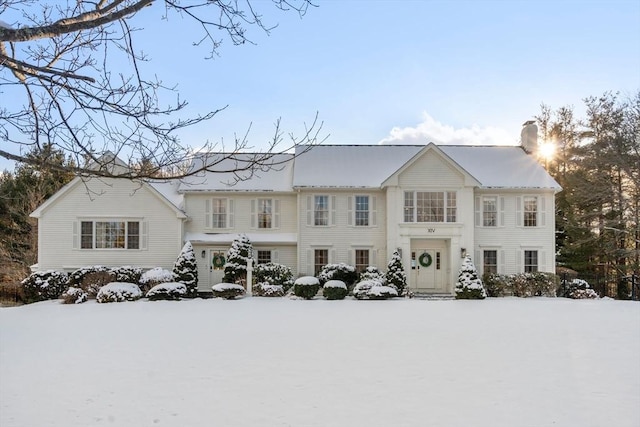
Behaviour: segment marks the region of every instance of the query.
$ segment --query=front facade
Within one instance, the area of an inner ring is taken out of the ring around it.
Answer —
[[[462,258],[469,254],[480,272],[510,273],[554,270],[554,195],[561,187],[520,147],[438,146],[431,144],[424,146],[319,146],[275,158],[279,166],[245,177],[229,174],[204,173],[178,183],[138,184],[127,181],[112,182],[90,201],[76,182],[77,191],[62,190],[33,213],[39,218],[40,246],[38,269],[70,269],[86,265],[130,265],[171,267],[183,242],[190,241],[195,249],[199,271],[199,290],[205,292],[222,279],[224,256],[234,238],[242,232],[252,240],[256,262],[277,262],[291,267],[295,275],[315,275],[324,264],[345,262],[361,270],[373,265],[384,271],[393,251],[400,250],[411,290],[418,293],[452,294]],[[116,227],[122,242],[105,247],[105,227]]]

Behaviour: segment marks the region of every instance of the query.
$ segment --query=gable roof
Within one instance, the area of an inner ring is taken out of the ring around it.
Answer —
[[[451,161],[454,166],[465,172],[477,181],[479,188],[528,188],[561,190],[560,186],[533,157],[529,155],[519,146],[428,145],[319,145],[310,149],[303,147],[299,148],[301,154],[296,160],[293,184],[293,188],[380,188],[387,179],[401,170],[429,146],[436,149]]]
[[[204,154],[195,158],[192,163],[190,169],[195,170],[203,168],[205,164],[209,165],[210,171],[204,171],[182,179],[177,191],[183,192],[206,191],[252,191],[289,192],[293,190],[292,185],[294,167],[293,154],[274,154],[264,159],[265,154],[244,153],[230,154],[221,153],[212,155]],[[249,170],[234,172],[236,170],[248,167],[256,156],[260,161],[263,166]]]

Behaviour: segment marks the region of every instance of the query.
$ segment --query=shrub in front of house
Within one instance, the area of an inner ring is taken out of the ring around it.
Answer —
[[[381,284],[386,285],[386,275],[380,272],[378,268],[373,266],[368,266],[364,271],[359,274],[358,281],[373,280],[378,280]]]
[[[122,302],[127,301],[134,301],[139,299],[143,296],[139,286],[133,283],[121,282],[111,282],[101,287],[96,296],[96,301],[99,303]]]
[[[166,283],[174,282],[174,276],[172,271],[167,270],[160,267],[155,267],[143,273],[140,278],[138,282],[142,292],[147,293],[150,289],[159,284]]]
[[[240,234],[234,240],[226,254],[226,262],[224,265],[224,274],[223,281],[227,283],[244,283],[246,280],[248,260],[253,258],[253,248],[250,240],[245,234]],[[253,266],[257,263],[253,262]]]
[[[191,298],[195,298],[197,295],[198,273],[195,253],[192,245],[190,242],[186,242],[181,251],[174,265],[173,270],[174,281],[185,284],[186,288],[186,293],[184,296]]]
[[[387,286],[376,280],[366,280],[357,283],[353,290],[353,295],[356,299],[363,300],[383,300],[398,296],[398,292],[395,287]]]
[[[320,284],[323,284],[330,280],[339,280],[345,283],[348,287],[352,287],[358,280],[358,274],[354,266],[343,263],[339,263],[337,264],[328,264],[322,267],[318,277]]]
[[[496,274],[485,274],[482,279],[484,287],[488,297],[503,297],[512,294],[512,289],[511,280],[508,275]]]
[[[456,299],[483,299],[487,296],[481,280],[478,275],[476,268],[469,255],[463,260],[455,287]]]
[[[347,287],[345,283],[339,280],[331,280],[326,282],[323,286],[323,296],[328,300],[339,300],[344,299],[348,295],[348,291]]]
[[[67,286],[68,281],[68,277],[66,273],[52,270],[40,271],[34,272],[28,277],[21,282],[22,292],[24,302],[29,303],[59,298]]]
[[[122,266],[118,267],[112,267],[111,270],[115,275],[115,282],[139,283],[143,272],[141,268],[129,266]]]
[[[398,251],[397,250],[393,252],[392,257],[388,264],[386,276],[386,285],[395,287],[397,290],[399,295],[401,296],[406,294],[405,290],[407,284],[406,279],[406,275],[402,261]]]
[[[103,266],[88,266],[76,270],[69,275],[69,285],[83,289],[88,294],[90,298],[95,298],[102,287],[109,283],[116,281],[116,275],[111,268]]]
[[[557,277],[554,273],[546,273],[538,272],[536,273],[520,273],[510,276],[511,289],[514,296],[521,297],[543,296],[552,297],[556,297]]]
[[[294,295],[306,299],[312,299],[318,292],[320,288],[320,282],[318,278],[311,276],[304,276],[295,280],[293,288]]]
[[[164,300],[179,300],[187,294],[187,287],[184,283],[176,282],[167,282],[158,284],[153,287],[146,293],[146,297],[151,301]]]
[[[268,297],[281,297],[285,295],[286,291],[282,285],[274,285],[267,282],[258,282],[252,287],[252,291],[254,296]]]
[[[212,286],[213,296],[217,298],[232,299],[243,296],[245,294],[245,290],[243,286],[238,284],[232,283],[220,283]]]
[[[291,269],[285,265],[274,263],[257,264],[252,272],[257,283],[266,283],[275,286],[281,286],[285,294],[293,285],[293,275]]]
[[[78,287],[69,287],[61,296],[64,304],[78,304],[86,302],[88,299],[88,295],[85,291]]]

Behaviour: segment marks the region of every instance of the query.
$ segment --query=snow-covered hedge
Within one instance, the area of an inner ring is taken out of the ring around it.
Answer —
[[[331,280],[326,282],[323,286],[323,296],[328,300],[338,300],[343,299],[347,296],[348,292],[347,287],[345,283],[339,280]]]
[[[160,267],[156,267],[144,272],[141,276],[139,280],[140,287],[143,292],[148,292],[152,288],[158,284],[174,282],[174,275],[172,271],[167,270]]]
[[[592,289],[590,287],[587,281],[580,279],[574,279],[570,280],[563,281],[559,291],[559,296],[575,299],[596,299],[600,296]]]
[[[253,295],[257,296],[268,297],[281,297],[285,295],[286,291],[282,285],[274,285],[267,282],[259,282],[254,285],[252,289]]]
[[[214,297],[221,298],[230,299],[234,299],[245,294],[245,290],[243,286],[238,284],[230,283],[220,283],[212,286],[212,290]]]
[[[273,285],[281,286],[285,293],[293,286],[293,275],[291,269],[285,265],[274,263],[257,264],[252,272],[257,283],[266,283]]]
[[[360,300],[377,300],[386,299],[398,296],[398,292],[395,287],[383,285],[382,283],[376,280],[365,280],[356,284],[353,290],[354,297]]]
[[[21,282],[23,297],[24,301],[28,303],[59,298],[68,285],[68,277],[66,273],[49,269],[48,271],[35,272]]]
[[[120,282],[135,283],[139,283],[143,271],[141,268],[129,266],[111,267],[111,272],[115,274],[115,281]]]
[[[69,275],[69,286],[79,287],[88,293],[89,297],[92,298],[96,297],[101,287],[111,282],[116,282],[116,274],[111,267],[96,265],[98,266],[87,266],[76,270]]]
[[[150,300],[154,301],[159,300],[179,300],[187,294],[187,287],[184,283],[174,282],[167,282],[165,283],[161,283],[153,287],[146,293],[146,297]]]
[[[476,268],[471,259],[468,255],[462,263],[458,276],[455,288],[456,299],[484,299],[487,295],[481,280],[478,275]]]
[[[318,276],[320,283],[323,284],[330,280],[339,280],[344,282],[350,288],[358,279],[358,274],[354,266],[343,263],[339,263],[337,264],[328,264],[323,266]]]
[[[305,299],[311,299],[317,294],[320,287],[320,281],[316,278],[312,276],[304,276],[295,280],[293,288],[295,295]]]
[[[86,302],[88,298],[88,294],[80,288],[76,287],[70,287],[61,295],[64,304],[78,304]]]
[[[119,282],[112,282],[101,287],[97,294],[96,299],[98,303],[120,302],[127,301],[133,301],[142,297],[142,293],[139,287],[135,283]]]
[[[509,275],[495,274],[485,275],[483,279],[487,294],[490,297],[515,296],[520,297],[543,296],[553,297],[556,296],[556,289],[560,280],[554,273],[547,273],[539,272],[537,273],[521,273]],[[563,295],[561,289],[559,294]],[[567,292],[566,296],[569,297]]]
[[[379,282],[384,285],[386,284],[386,278],[385,274],[381,273],[377,267],[372,266],[368,266],[359,276],[359,281],[374,280]]]

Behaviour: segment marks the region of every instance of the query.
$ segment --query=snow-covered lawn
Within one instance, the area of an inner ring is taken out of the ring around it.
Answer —
[[[640,303],[608,300],[526,299],[507,298],[478,301],[436,301],[414,300],[363,301],[292,300],[285,298],[247,298],[239,300],[138,301],[125,303],[65,305],[52,301],[26,306],[0,309],[0,427],[174,426],[178,427],[221,426],[386,426],[576,427],[599,426],[640,426]]]

